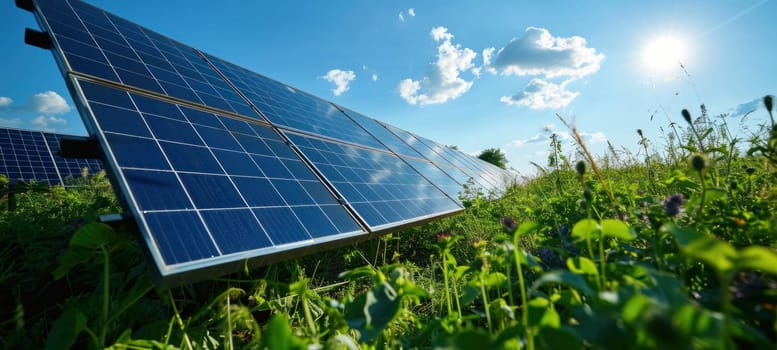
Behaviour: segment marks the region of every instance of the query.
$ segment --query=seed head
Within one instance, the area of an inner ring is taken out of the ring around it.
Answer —
[[[695,170],[700,172],[705,169],[708,165],[708,160],[706,156],[700,153],[695,153],[691,158],[691,164],[692,166]]]
[[[637,132],[640,137],[644,137],[643,134],[643,133],[642,129],[637,129]]]
[[[763,99],[764,104],[767,110],[767,111],[771,113],[773,109],[773,96],[771,95],[766,95]]]
[[[691,114],[690,113],[687,109],[683,109],[681,112],[682,115],[684,119],[687,123],[692,124]]]
[[[583,196],[586,202],[588,203],[592,203],[593,201],[593,193],[590,188],[589,188],[586,186],[583,191]]]
[[[586,170],[586,166],[585,162],[581,160],[582,161],[578,161],[576,165],[576,170],[579,175],[579,176],[583,176],[585,174]]]

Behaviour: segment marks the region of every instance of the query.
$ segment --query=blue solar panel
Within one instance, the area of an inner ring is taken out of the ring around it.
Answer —
[[[378,121],[351,110],[344,107],[339,107],[351,118],[393,152],[406,157],[413,157],[423,159],[425,159],[424,156],[404,142],[404,141],[390,131]]]
[[[384,225],[395,225],[405,222],[417,221],[422,218],[460,210],[461,208],[454,200],[422,176],[396,155],[344,144],[336,143],[297,134],[289,134],[291,140],[332,184],[342,196],[368,224],[374,231]]]
[[[61,62],[66,71],[72,71],[132,87],[166,95],[170,97],[234,113],[256,117],[255,113],[248,105],[198,54],[194,49],[80,1],[49,1],[36,1],[44,24],[50,29],[55,43],[63,54]]]
[[[100,171],[103,167],[101,161],[94,159],[70,158],[64,158],[59,155],[60,149],[60,139],[64,135],[46,132],[0,128],[0,174],[7,176],[11,182],[34,180],[40,183],[70,185],[67,179],[80,177],[85,167],[92,174]]]
[[[497,183],[493,181],[481,171],[478,171],[475,167],[471,166],[461,158],[461,152],[458,152],[449,147],[440,144],[420,136],[414,135],[417,140],[424,144],[441,158],[451,164],[458,169],[465,173],[482,189],[487,190],[495,187]]]
[[[226,264],[292,249],[296,243],[313,244],[365,234],[359,225],[290,147],[267,125],[222,116],[163,100],[137,94],[76,78],[72,82],[86,99],[81,102],[91,112],[86,121],[98,132],[104,149],[118,176],[125,200],[131,204],[144,236],[163,275],[184,272],[202,265]]]
[[[268,78],[212,56],[207,56],[210,62],[246,96],[250,102],[260,110],[272,124],[284,128],[312,133],[337,140],[375,148],[385,150],[386,148],[365,130],[354,122],[333,105],[326,101]]]
[[[493,186],[496,172],[472,159],[398,129],[182,44],[85,3],[73,0],[35,0],[38,21],[51,37],[56,60],[64,74],[90,134],[97,138],[118,184],[119,193],[136,221],[162,279],[185,282],[184,276],[200,271],[230,271],[244,262],[261,263],[337,242],[348,242],[463,210],[458,194],[471,177],[481,186]]]

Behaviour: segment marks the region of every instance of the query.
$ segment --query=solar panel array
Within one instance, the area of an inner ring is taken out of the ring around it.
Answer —
[[[67,179],[80,177],[86,167],[89,173],[93,174],[103,169],[102,162],[96,159],[66,158],[60,156],[60,142],[63,135],[54,133],[6,128],[0,128],[0,174],[7,176],[12,184],[21,181],[28,182],[32,181],[54,185],[60,184],[67,185],[71,183]]]
[[[35,0],[36,19],[52,39],[54,55],[63,72],[89,132],[99,141],[123,198],[137,222],[164,284],[184,282],[194,275],[230,271],[245,263],[262,263],[287,257],[291,254],[354,241],[464,210],[458,194],[469,180],[486,190],[499,190],[508,175],[504,171],[465,154],[352,111],[190,47],[78,0]]]

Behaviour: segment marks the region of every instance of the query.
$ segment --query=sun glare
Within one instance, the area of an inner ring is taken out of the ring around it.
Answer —
[[[645,47],[643,53],[643,60],[646,67],[653,73],[666,73],[674,69],[679,68],[680,63],[684,63],[687,58],[686,45],[678,37],[670,36],[664,36],[653,39]]]

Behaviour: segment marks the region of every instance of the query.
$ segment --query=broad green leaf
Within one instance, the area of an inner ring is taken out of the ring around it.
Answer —
[[[535,339],[536,344],[543,349],[562,349],[566,350],[581,349],[583,348],[583,342],[575,332],[567,327],[554,328],[544,327],[539,332]]]
[[[775,275],[777,275],[777,254],[772,250],[768,248],[759,246],[752,246],[744,248],[740,251],[736,260],[737,269],[751,269],[758,270]]]
[[[111,227],[103,223],[90,223],[79,228],[74,234],[70,241],[70,247],[80,247],[88,249],[96,249],[102,247],[106,248],[119,241],[122,237]]]
[[[507,281],[507,276],[500,272],[492,272],[487,275],[484,280],[485,286],[488,288],[493,288],[498,287],[502,285]]]
[[[650,299],[645,296],[641,294],[635,294],[626,302],[621,311],[622,317],[626,322],[633,323],[637,321],[644,311],[650,307]]]
[[[308,288],[308,284],[309,280],[304,278],[300,280],[289,284],[289,292],[297,295],[301,295],[305,293],[306,292]]]
[[[635,238],[634,234],[630,231],[629,226],[624,222],[619,220],[611,219],[605,219],[601,221],[601,228],[603,235],[617,238],[626,241],[630,241]]]
[[[599,233],[600,229],[599,225],[597,221],[592,219],[582,219],[575,224],[572,231],[572,236],[578,239],[584,240],[591,239],[595,239],[599,237]]]
[[[109,321],[114,320],[132,306],[153,288],[153,283],[151,279],[148,275],[144,275],[139,278],[135,284],[123,297],[117,308],[112,311]]]
[[[585,257],[576,257],[572,258],[567,258],[566,264],[570,271],[577,274],[583,274],[598,275],[598,271],[596,266],[594,262],[589,259]]]
[[[284,350],[303,350],[307,349],[306,344],[298,337],[294,335],[289,325],[289,321],[285,315],[281,314],[275,314],[270,320],[262,337],[262,344],[261,348],[265,349]]]
[[[579,291],[590,296],[595,295],[595,294],[591,288],[582,276],[573,273],[569,271],[551,271],[544,274],[534,282],[531,288],[532,290],[536,290],[540,287],[546,284],[561,284]]]
[[[682,228],[674,224],[667,224],[662,226],[661,230],[674,236],[680,245],[681,251],[686,255],[704,262],[721,272],[728,271],[734,267],[733,261],[737,255],[735,248],[728,243],[689,229]]]
[[[539,228],[539,224],[536,223],[531,221],[526,221],[521,223],[515,231],[513,239],[516,240],[521,236],[528,233],[532,232]]]
[[[386,282],[383,282],[365,293],[359,295],[350,303],[345,307],[345,319],[349,326],[359,331],[361,342],[369,342],[381,334],[381,333],[397,315],[401,308],[401,301],[393,287]]]
[[[79,228],[70,239],[69,246],[65,252],[58,260],[58,266],[52,273],[55,279],[60,279],[66,275],[74,267],[82,263],[89,261],[94,255],[98,253],[100,248],[110,250],[123,244],[128,241],[127,235],[121,234],[116,231],[108,225],[101,223],[90,223]]]
[[[80,310],[76,308],[67,308],[54,323],[46,342],[46,349],[69,349],[75,342],[79,334],[86,328],[87,318],[85,314]]]
[[[338,277],[344,279],[352,281],[362,277],[369,276],[375,276],[376,272],[373,267],[367,266],[363,266],[350,270],[340,273]]]

